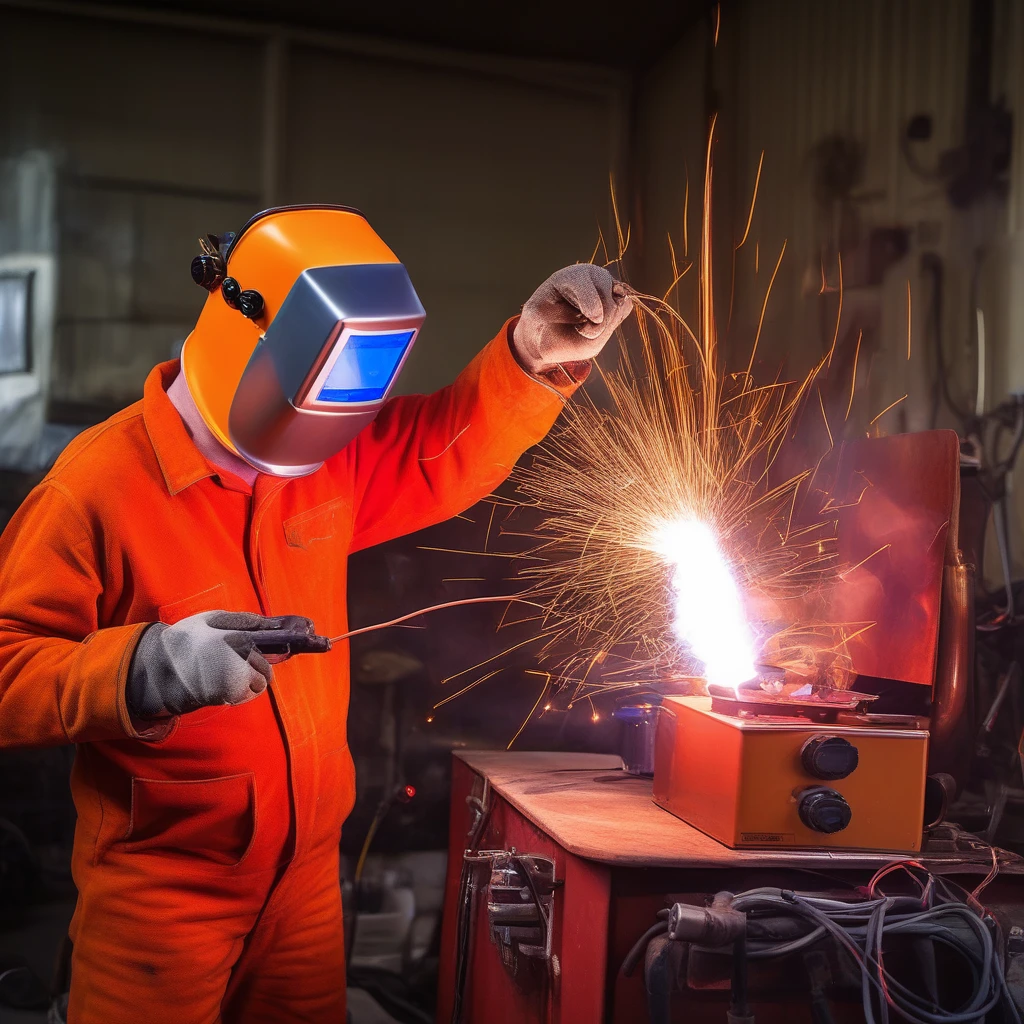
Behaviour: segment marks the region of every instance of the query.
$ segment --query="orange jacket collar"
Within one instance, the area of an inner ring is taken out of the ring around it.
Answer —
[[[145,380],[143,402],[143,419],[169,493],[173,496],[200,480],[215,476],[216,472],[199,451],[189,436],[180,416],[165,392],[180,371],[179,359],[156,365]]]

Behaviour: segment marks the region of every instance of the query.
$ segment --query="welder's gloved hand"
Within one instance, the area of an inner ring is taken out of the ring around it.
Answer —
[[[237,705],[252,699],[264,691],[272,677],[271,664],[257,648],[279,633],[313,632],[312,621],[298,616],[267,617],[247,612],[210,611],[188,617],[173,625],[155,623],[144,631],[135,650],[129,670],[126,693],[128,709],[133,718],[144,720],[179,715],[210,705]]]
[[[593,264],[578,264],[560,269],[544,282],[525,305],[513,335],[514,349],[518,360],[530,374],[542,375],[558,367],[592,359],[599,354],[616,329],[632,310],[632,301],[624,286],[604,268]]]

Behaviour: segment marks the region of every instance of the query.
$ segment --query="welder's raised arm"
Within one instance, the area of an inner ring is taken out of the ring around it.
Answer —
[[[403,396],[390,401],[370,426],[333,460],[332,471],[349,476],[356,505],[352,549],[362,549],[450,518],[487,495],[508,476],[519,457],[547,434],[576,384],[566,373],[544,381],[525,372],[512,353],[510,333],[515,322],[510,320],[449,387],[427,396]]]
[[[55,745],[138,735],[132,727],[125,703],[125,681],[132,652],[145,624],[98,629],[98,605],[102,591],[99,568],[102,556],[72,500],[54,483],[45,483],[29,494],[0,539],[0,747]]]

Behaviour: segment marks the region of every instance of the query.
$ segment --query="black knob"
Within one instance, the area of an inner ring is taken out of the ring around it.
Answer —
[[[248,289],[241,292],[238,298],[238,308],[243,315],[250,319],[258,319],[262,314],[264,310],[264,300],[261,294],[255,290]]]
[[[805,789],[798,796],[798,810],[800,818],[805,826],[817,832],[831,834],[841,831],[847,827],[852,817],[851,808],[842,795],[834,790],[824,786]]]
[[[857,768],[859,762],[858,749],[845,738],[836,736],[820,736],[809,739],[801,751],[801,761],[806,772],[813,777],[825,780],[835,780],[846,778]]]
[[[235,309],[239,309],[239,300],[242,293],[242,289],[237,280],[230,276],[224,278],[221,285],[221,294],[227,304]]]
[[[206,254],[195,256],[191,263],[191,275],[195,283],[209,290],[214,289],[220,282],[224,275],[224,267],[223,260],[217,256]]]

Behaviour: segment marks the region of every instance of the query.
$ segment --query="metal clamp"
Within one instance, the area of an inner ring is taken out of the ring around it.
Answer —
[[[498,947],[504,967],[513,975],[519,974],[521,956],[552,964],[553,893],[563,883],[555,878],[555,864],[551,858],[533,854],[519,854],[514,847],[508,850],[465,851],[465,861],[471,864],[489,863],[491,870],[487,893],[488,920],[492,942]]]

